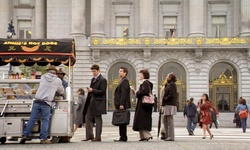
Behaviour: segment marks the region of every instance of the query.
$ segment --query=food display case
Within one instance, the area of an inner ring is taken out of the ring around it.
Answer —
[[[70,142],[70,139],[73,135],[73,122],[74,116],[73,110],[74,106],[72,90],[71,91],[72,86],[73,66],[76,60],[75,53],[75,44],[73,39],[61,39],[57,40],[41,39],[29,40],[7,39],[0,39],[0,66],[6,65],[9,63],[13,66],[18,66],[22,64],[26,66],[31,66],[35,64],[42,66],[51,65],[59,66],[60,65],[64,65],[68,67],[68,86],[65,100],[55,100],[52,110],[50,123],[49,136],[53,138],[53,142]],[[30,93],[26,93],[26,95],[19,89],[14,89],[12,85],[28,85],[30,84],[39,86],[40,79],[8,79],[0,79],[0,141],[3,145],[7,141],[7,137],[15,137],[20,138],[27,123],[30,116],[36,89],[32,89]],[[39,117],[34,126],[30,136],[33,140],[40,137],[41,121]],[[11,47],[12,51],[8,51]]]

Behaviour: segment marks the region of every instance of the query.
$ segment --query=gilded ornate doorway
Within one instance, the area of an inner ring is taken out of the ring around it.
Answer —
[[[209,77],[209,91],[210,99],[220,112],[221,111],[234,111],[234,110],[237,105],[238,86],[237,85],[237,75],[236,71],[234,67],[227,63],[216,63],[211,69]]]
[[[120,67],[126,67],[128,69],[128,73],[127,77],[129,81],[131,86],[135,87],[136,90],[136,72],[133,66],[127,63],[123,62],[118,62],[111,67],[108,72],[108,105],[108,110],[114,110],[114,92],[116,88],[118,85],[119,81],[118,74]],[[134,96],[131,91],[130,96],[131,94],[131,100],[130,98],[131,104],[131,110],[134,110],[135,108],[136,101],[135,96]]]
[[[185,105],[187,99],[186,96],[186,72],[184,68],[179,64],[178,63],[174,63],[170,62],[172,63],[167,63],[160,67],[162,68],[159,69],[158,78],[158,98],[160,95],[160,90],[164,85],[165,80],[167,75],[172,72],[176,74],[177,80],[176,85],[177,83],[178,101],[178,110],[181,111],[182,111]]]

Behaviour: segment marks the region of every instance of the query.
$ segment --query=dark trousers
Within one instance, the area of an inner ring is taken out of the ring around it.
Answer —
[[[86,138],[88,139],[92,139],[94,138],[93,129],[93,124],[94,126],[93,120],[95,120],[96,126],[96,134],[95,138],[97,139],[101,139],[102,127],[103,124],[102,117],[103,116],[99,115],[95,116],[91,115],[90,111],[90,107],[89,107],[87,112],[85,120],[86,122]]]
[[[119,125],[119,130],[120,140],[127,141],[127,125]]]

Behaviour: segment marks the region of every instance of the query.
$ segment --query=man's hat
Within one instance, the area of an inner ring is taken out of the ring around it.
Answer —
[[[57,73],[57,70],[55,66],[53,65],[52,65],[48,67],[47,71],[52,70],[56,71]]]
[[[66,74],[61,67],[60,69],[59,67],[57,74],[61,74],[65,75]]]

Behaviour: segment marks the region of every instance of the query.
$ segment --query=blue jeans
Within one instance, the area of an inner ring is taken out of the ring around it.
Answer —
[[[33,105],[31,113],[30,118],[23,133],[24,136],[29,136],[33,128],[34,124],[36,121],[39,115],[40,113],[42,118],[42,123],[40,133],[40,139],[43,140],[47,139],[49,126],[51,110],[51,108],[50,106],[46,104],[42,104],[34,102]]]
[[[247,118],[243,118],[245,119],[241,119],[241,125],[244,133],[245,131],[246,133],[247,123]]]
[[[188,121],[187,119],[187,128],[188,132],[192,131],[192,133],[195,129],[197,125],[197,123],[195,121],[196,118],[194,117],[187,117]]]

